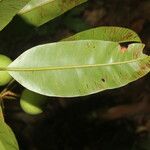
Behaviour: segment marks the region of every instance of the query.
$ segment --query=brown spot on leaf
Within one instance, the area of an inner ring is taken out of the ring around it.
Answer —
[[[135,60],[137,58],[139,57],[139,52],[136,52],[136,54],[135,52],[133,56]]]
[[[129,49],[125,48],[127,47],[121,46],[120,51],[123,53],[127,51]]]
[[[146,65],[149,69],[150,67],[150,60],[148,60],[148,63]]]
[[[149,60],[146,64],[142,64],[141,63],[140,68],[137,72],[137,74],[142,75],[143,75],[144,72],[148,72],[148,71],[150,67],[150,63]]]
[[[144,65],[140,66],[140,70],[146,70],[147,67],[145,63]]]
[[[130,32],[126,34],[123,38],[125,40],[131,39],[130,38],[134,35]]]
[[[103,82],[105,82],[105,79],[103,78],[100,80]]]

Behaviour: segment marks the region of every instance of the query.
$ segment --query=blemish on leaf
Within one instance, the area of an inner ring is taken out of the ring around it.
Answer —
[[[146,65],[142,65],[144,66],[141,66],[140,70],[141,68],[141,71],[145,71],[147,69]]]
[[[135,59],[139,57],[139,52],[135,52],[133,56],[134,60]]]
[[[89,42],[87,44],[88,49],[89,48],[93,45]]]
[[[103,78],[100,80],[103,82],[105,82],[105,79]]]
[[[127,51],[129,49],[125,48],[127,47],[121,46],[120,51],[123,53]]]
[[[140,68],[137,72],[138,75],[143,75],[143,73],[148,71],[150,67],[150,63],[149,60],[146,64],[142,64],[140,67]]]
[[[123,35],[123,39],[127,39],[127,40],[131,38],[132,38],[133,34],[129,32],[130,33],[127,33],[124,37]]]

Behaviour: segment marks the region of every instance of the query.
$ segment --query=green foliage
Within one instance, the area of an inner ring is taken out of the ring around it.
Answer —
[[[111,89],[123,86],[147,74],[150,70],[150,57],[142,53],[144,45],[140,43],[130,44],[128,49],[121,48],[117,42],[104,41],[96,40],[81,40],[77,41],[69,41],[47,44],[35,47],[29,50],[24,53],[8,66],[7,70],[8,70],[12,77],[25,87],[33,91],[44,95],[51,96],[63,96],[68,97],[81,96],[90,94],[102,91],[107,89]]]
[[[2,121],[0,121],[0,150],[19,150],[19,148],[17,142],[13,133],[7,124]]]
[[[23,110],[27,113],[32,115],[36,115],[42,113],[43,111],[43,107],[45,106],[46,102],[46,97],[42,95],[35,93],[29,90],[25,89],[22,94],[21,96],[20,103],[21,106]]]
[[[131,30],[125,28],[113,27],[99,27],[79,33],[67,38],[60,42],[46,44],[33,47],[22,54],[15,60],[11,63],[10,59],[0,54],[0,85],[6,85],[11,79],[10,75],[23,86],[27,88],[23,91],[20,102],[22,109],[29,114],[38,114],[42,112],[42,108],[46,103],[44,95],[62,97],[72,97],[88,95],[108,89],[118,88],[138,79],[150,72],[150,56],[143,54],[144,45],[137,34]],[[47,22],[64,13],[74,7],[87,1],[88,0],[30,0],[0,0],[0,32],[11,20],[17,14],[21,17],[28,23],[35,26],[40,26]],[[3,116],[0,124],[0,150],[18,150],[19,148],[14,135],[9,127],[4,122]],[[78,18],[73,19],[73,16],[71,19],[70,28],[75,31],[79,31],[86,28],[90,28]],[[131,42],[127,47],[122,47],[121,44],[127,42]],[[66,18],[66,27],[70,19]],[[145,149],[149,147],[149,138],[147,144]],[[2,116],[2,111],[0,116]],[[0,100],[2,100],[1,96]]]
[[[71,1],[63,0],[43,0],[45,1],[37,0],[30,1],[28,0],[22,0],[24,1],[16,0],[11,1],[9,0],[0,0],[0,31],[8,24],[17,13],[28,22],[31,24],[38,26],[43,24],[52,19],[60,15],[70,9],[86,1],[87,0],[74,0],[70,2]],[[21,105],[25,111],[26,111],[31,114],[35,114],[43,112],[42,111],[42,107],[45,103],[45,96],[39,96],[39,94],[34,93],[28,90],[25,90],[22,95],[21,100]],[[0,149],[3,150],[18,150],[19,148],[17,142],[13,133],[9,127],[4,122],[4,121],[2,109],[0,106],[1,113],[0,118],[1,116],[0,127]],[[9,74],[5,70],[7,67],[11,62],[9,58],[2,55],[0,55],[0,85],[3,85],[9,82],[11,78]],[[3,99],[0,94],[0,101],[4,100]],[[37,99],[33,101],[33,97]],[[24,10],[22,8],[25,6]],[[27,6],[26,4],[29,2]],[[30,6],[30,10],[28,9]],[[25,102],[29,102],[28,104]],[[43,101],[40,100],[43,99]],[[31,107],[32,104],[32,109]],[[6,90],[7,88],[4,91]]]
[[[0,0],[0,31],[7,25],[18,12],[18,11],[26,5],[29,1],[30,0],[20,0],[22,1],[18,0]]]
[[[72,8],[82,3],[88,1],[86,0],[53,0],[31,0],[18,14],[29,23],[35,26],[39,26],[51,20],[67,11]]]
[[[82,40],[88,40],[92,39],[97,40],[112,41],[121,43],[128,42],[141,42],[140,38],[139,37],[135,32],[131,30],[126,28],[116,27],[111,27],[107,26],[109,27],[99,27],[88,30],[78,33],[73,36],[69,37],[63,40],[67,41]]]

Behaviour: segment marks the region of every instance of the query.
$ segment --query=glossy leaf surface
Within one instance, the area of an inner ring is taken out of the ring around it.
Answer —
[[[25,87],[35,92],[49,96],[59,96],[70,97],[81,96],[90,94],[102,91],[107,89],[111,89],[123,86],[147,74],[150,70],[150,57],[142,53],[144,45],[139,43],[129,45],[128,49],[121,48],[119,44],[115,42],[102,41],[96,40],[82,40],[80,41],[71,41],[54,43],[42,45],[32,48],[25,52],[9,65],[7,69],[12,77]]]
[[[0,0],[0,32],[12,19],[20,10],[21,9],[31,0]]]
[[[138,35],[133,31],[129,29],[120,27],[115,27],[107,26],[105,27],[99,27],[87,30],[76,34],[72,36],[65,39],[63,40],[66,41],[83,40],[89,40],[94,39],[92,40],[97,40],[112,41],[121,43],[126,42],[141,42],[141,41]]]
[[[60,15],[78,5],[82,3],[88,1],[86,0],[31,0],[19,13],[19,15],[23,18],[29,23],[36,26],[39,26]]]
[[[0,124],[0,150],[19,150],[19,148],[15,137],[14,134],[10,128],[7,124],[1,121]]]

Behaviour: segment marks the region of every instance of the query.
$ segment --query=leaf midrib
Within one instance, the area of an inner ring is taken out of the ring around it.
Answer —
[[[32,68],[24,68],[12,67],[2,68],[1,66],[0,71],[54,71],[59,70],[74,69],[80,69],[85,68],[100,67],[104,67],[118,65],[127,64],[139,61],[141,60],[150,59],[150,56],[148,56],[140,58],[127,61],[119,62],[110,63],[106,64],[91,64],[79,65],[63,66],[54,66],[40,67],[34,68],[36,67]]]

